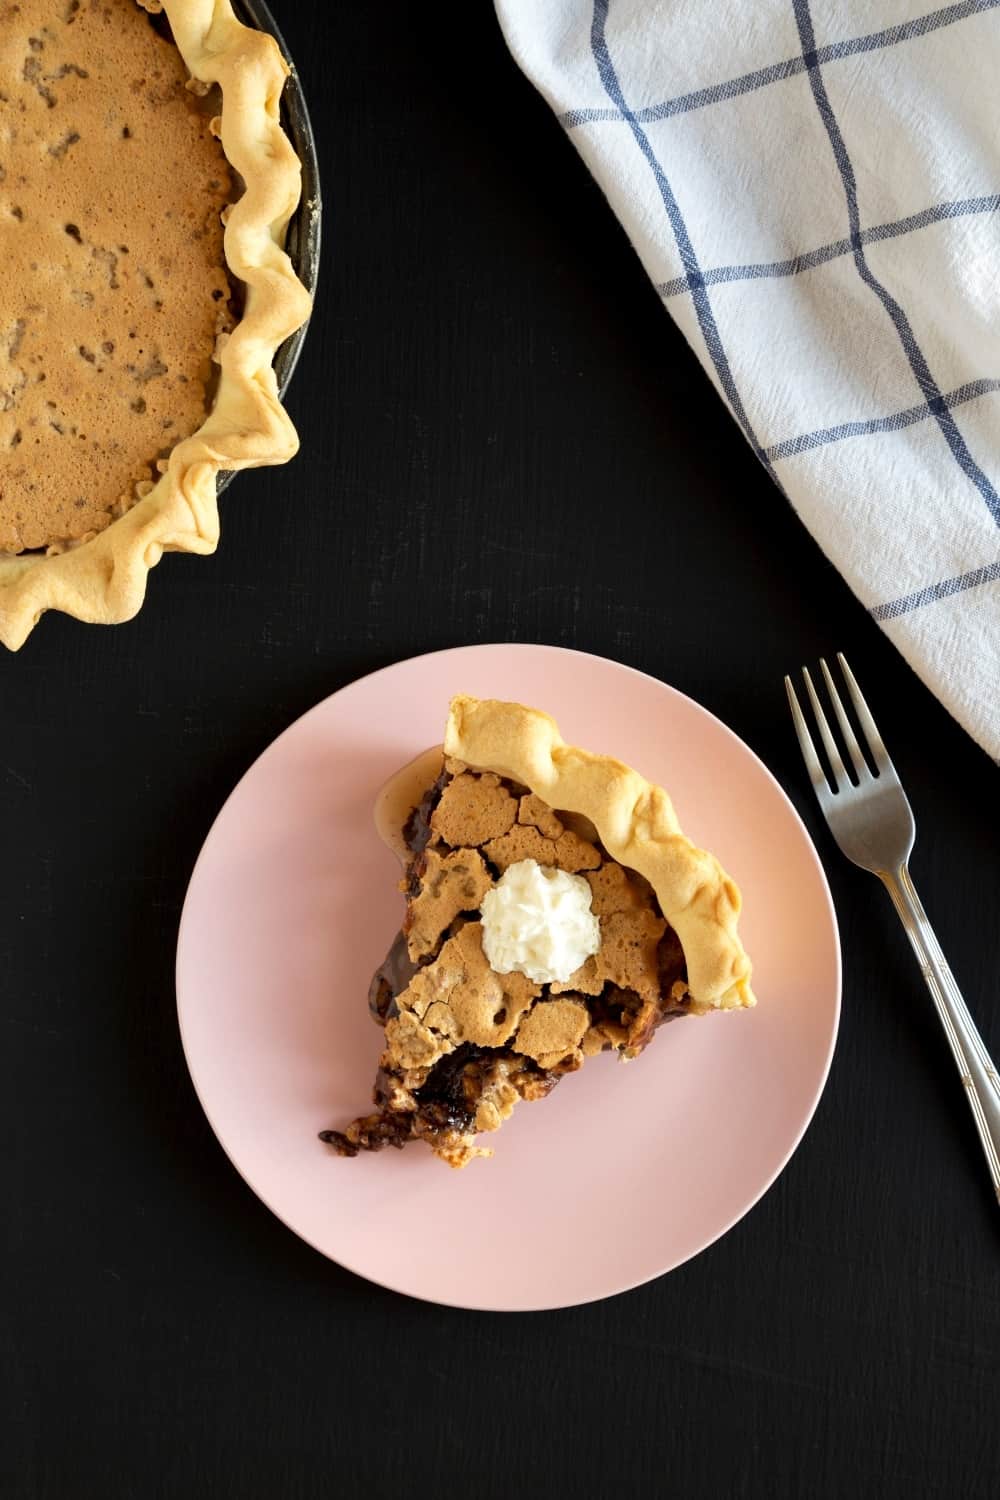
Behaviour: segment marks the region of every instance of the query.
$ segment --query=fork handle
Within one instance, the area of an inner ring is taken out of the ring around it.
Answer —
[[[903,864],[894,872],[880,872],[916,954],[963,1083],[989,1169],[996,1195],[1000,1202],[1000,1081],[997,1068],[991,1058],[968,1010],[911,880],[907,865]]]

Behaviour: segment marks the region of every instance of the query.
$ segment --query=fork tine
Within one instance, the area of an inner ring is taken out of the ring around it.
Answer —
[[[835,790],[839,791],[850,784],[850,779],[831,731],[824,711],[807,668],[803,667],[802,672],[806,687],[831,769]]]
[[[837,658],[855,711],[878,771],[886,771],[894,769],[878,728],[843,653],[838,651]]]
[[[831,795],[827,778],[817,754],[790,677],[786,675],[784,679],[790,708],[801,751],[816,794],[821,802]]]
[[[820,665],[828,692],[841,732],[860,782],[865,776],[870,774],[855,733],[846,713],[839,693],[825,659],[821,658]]]

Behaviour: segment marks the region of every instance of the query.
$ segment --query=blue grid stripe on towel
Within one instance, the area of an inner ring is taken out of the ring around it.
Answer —
[[[933,376],[902,307],[869,267],[862,242],[855,176],[843,136],[828,97],[816,51],[809,0],[791,0],[814,98],[828,135],[845,191],[855,264],[861,278],[879,299],[894,323],[917,383],[957,463],[981,494],[995,522],[1000,526],[1000,497],[990,481],[972,456]]]
[[[900,430],[935,415],[927,401],[884,416],[861,421],[852,421],[796,436],[770,446],[765,451],[766,457],[772,462],[804,453],[813,449],[854,437]],[[984,395],[1000,391],[1000,379],[978,379],[941,396],[943,403],[949,410]]]
[[[715,370],[735,416],[758,457],[775,477],[746,412],[724,348],[687,226],[668,179],[645,132],[629,109],[611,57],[606,35],[609,0],[594,0],[591,34],[591,46],[596,66],[604,88],[631,129],[635,139],[652,172],[664,206],[684,269],[701,331]]]
[[[964,0],[885,29],[859,37],[825,45],[815,51],[816,59],[822,64],[870,51],[883,49],[923,35],[1000,5],[1000,0]],[[635,111],[631,118],[640,124],[648,124],[763,88],[806,71],[807,63],[804,55],[800,54],[735,78]],[[559,119],[568,131],[585,124],[621,121],[627,117],[622,107],[611,109],[574,109],[560,114]]]
[[[891,620],[944,598],[1000,580],[1000,561],[998,561],[941,581],[897,599],[874,607],[869,611],[873,618],[880,622]]]
[[[779,261],[726,266],[703,270],[703,278],[707,286],[739,281],[794,276],[852,252],[853,246],[850,238],[844,238],[799,255]],[[860,230],[860,238],[863,245],[880,242],[901,236],[943,220],[961,217],[992,214],[1000,211],[1000,193],[942,203],[895,221]],[[657,285],[657,290],[666,301],[689,290],[687,277],[677,277]]]

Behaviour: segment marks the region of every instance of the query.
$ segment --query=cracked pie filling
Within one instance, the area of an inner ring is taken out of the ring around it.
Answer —
[[[370,1013],[386,1034],[374,1085],[374,1111],[320,1137],[344,1157],[421,1139],[454,1168],[491,1153],[476,1138],[499,1127],[519,1100],[538,1100],[595,1054],[610,1050],[626,1061],[638,1057],[662,1025],[681,1016],[753,1006],[749,962],[736,931],[741,895],[713,856],[693,845],[680,830],[669,797],[622,763],[564,744],[551,717],[522,705],[460,697],[453,700],[444,743],[422,796],[403,808],[402,827],[387,831],[404,861],[405,916],[401,930],[371,982]]]

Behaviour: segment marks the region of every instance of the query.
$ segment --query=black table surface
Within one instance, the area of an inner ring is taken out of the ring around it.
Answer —
[[[167,557],[135,622],[109,631],[49,615],[20,654],[0,659],[0,912],[5,1130],[4,1494],[37,1500],[428,1495],[996,1496],[1000,1471],[1000,1219],[958,1079],[904,937],[877,882],[846,864],[818,823],[786,715],[781,674],[822,653],[844,648],[862,674],[918,816],[914,876],[989,1045],[1000,1056],[997,770],[911,673],[762,472],[666,313],[573,147],[508,55],[489,7],[339,6],[304,0],[275,7],[310,97],[324,172],[326,245],[318,307],[288,402],[303,444],[291,467],[240,476],[223,499],[223,540],[216,558]],[[421,651],[488,639],[555,642],[618,658],[688,692],[731,725],[772,768],[815,833],[839,908],[845,967],[843,1024],[829,1084],[804,1142],[773,1189],[722,1241],[667,1277],[606,1302],[545,1315],[486,1315],[424,1305],[376,1288],[320,1257],[275,1220],[230,1167],[196,1103],[178,1041],[172,970],[179,911],[198,847],[233,783],[275,735],[312,704],[366,671]]]

